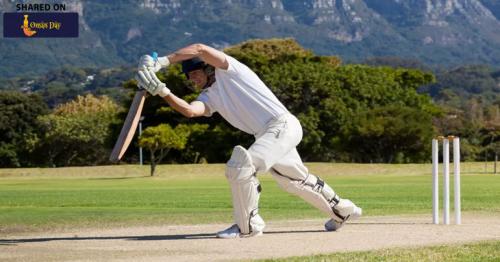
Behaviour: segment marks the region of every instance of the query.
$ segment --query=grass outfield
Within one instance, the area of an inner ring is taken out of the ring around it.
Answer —
[[[231,204],[229,187],[224,175],[224,165],[214,164],[212,165],[163,165],[158,167],[157,177],[149,177],[149,166],[121,165],[117,166],[34,169],[0,169],[0,232],[17,232],[69,227],[100,227],[133,225],[190,224],[224,222],[231,223]],[[349,198],[363,207],[365,216],[399,214],[431,214],[431,187],[430,164],[395,165],[379,164],[345,164],[312,163],[308,164],[311,172],[322,177],[343,197]],[[500,214],[500,175],[480,174],[482,163],[463,163],[462,168],[462,212],[479,212]],[[267,220],[314,218],[321,218],[325,216],[301,200],[282,191],[268,173],[260,176],[263,187],[260,205],[260,213]]]
[[[306,257],[294,257],[282,259],[260,260],[261,261],[274,261],[272,262],[287,261],[313,262],[320,261],[392,261],[396,262],[403,261],[427,261],[431,262],[440,261],[500,261],[500,241],[490,241],[471,244],[415,248],[396,248],[371,251],[358,252],[338,253],[327,255],[318,255]]]

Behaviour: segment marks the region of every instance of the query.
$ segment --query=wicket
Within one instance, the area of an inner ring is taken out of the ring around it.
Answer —
[[[432,188],[433,186],[432,193],[433,197],[432,201],[433,205],[433,224],[439,224],[439,219],[438,215],[439,211],[439,189],[438,191],[439,181],[438,177],[439,173],[438,169],[439,161],[438,150],[439,141],[442,141],[443,145],[443,213],[444,211],[443,220],[443,224],[448,225],[450,224],[450,210],[449,203],[450,199],[449,180],[450,180],[449,167],[450,162],[449,157],[449,144],[451,140],[453,143],[453,153],[454,175],[454,202],[455,224],[461,224],[461,212],[460,183],[460,141],[458,137],[450,136],[445,137],[440,136],[432,140],[432,173],[433,179]]]

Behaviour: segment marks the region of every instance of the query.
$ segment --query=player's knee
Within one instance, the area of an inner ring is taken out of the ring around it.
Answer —
[[[264,172],[270,168],[270,166],[266,165],[266,162],[264,158],[259,155],[255,154],[254,155],[252,151],[249,151],[250,154],[252,158],[252,162],[257,172]]]
[[[234,181],[247,179],[255,174],[255,168],[253,164],[251,155],[249,153],[244,147],[240,146],[236,146],[233,150],[230,160],[226,164],[226,176],[230,181]]]

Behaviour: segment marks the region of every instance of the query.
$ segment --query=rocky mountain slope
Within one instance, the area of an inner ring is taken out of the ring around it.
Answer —
[[[345,61],[359,61],[376,56],[396,56],[419,59],[428,64],[452,66],[463,64],[480,63],[500,66],[500,0],[313,0],[295,1],[273,0],[222,0],[216,1],[200,0],[186,1],[176,0],[78,1],[65,1],[70,10],[80,13],[80,37],[76,39],[15,39],[1,38],[0,43],[0,77],[41,73],[64,65],[83,66],[113,66],[134,63],[140,55],[154,50],[164,53],[194,42],[202,42],[220,48],[252,38],[293,37],[304,46],[320,54],[338,55]],[[14,1],[0,0],[0,12],[14,11]]]

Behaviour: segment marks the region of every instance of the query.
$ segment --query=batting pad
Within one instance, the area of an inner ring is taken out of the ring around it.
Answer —
[[[251,219],[258,214],[258,205],[260,190],[260,186],[259,181],[256,176],[256,171],[250,155],[246,149],[241,146],[236,146],[233,150],[232,155],[226,166],[226,170],[225,174],[231,186],[233,207],[233,215],[236,223],[239,227],[242,234],[249,234],[253,231],[262,231],[264,226],[262,219]]]
[[[309,174],[305,180],[294,180],[281,174],[271,167],[270,171],[273,177],[284,190],[290,193],[298,196],[310,204],[323,212],[333,219],[339,222],[343,222],[352,212],[353,208],[347,206],[343,206],[343,210],[339,210],[338,205],[341,200],[336,194],[333,189],[316,176],[311,174]]]

